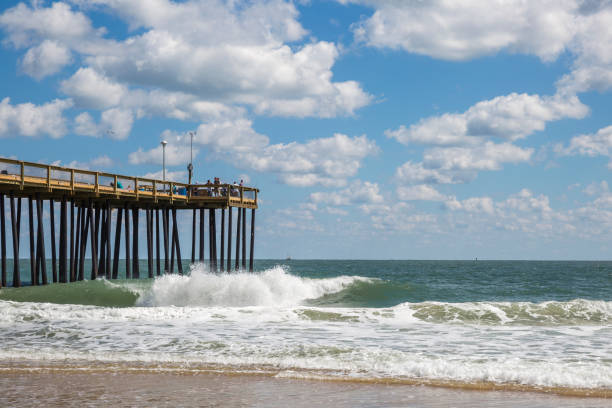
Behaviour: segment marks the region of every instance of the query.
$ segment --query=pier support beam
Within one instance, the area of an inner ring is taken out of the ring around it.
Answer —
[[[169,273],[169,260],[170,256],[169,251],[169,212],[167,208],[163,208],[162,211],[163,236],[164,246],[164,256],[165,254],[164,263],[164,274]]]
[[[221,210],[221,226],[220,239],[219,264],[219,268],[222,273],[224,270],[224,256],[225,234],[225,210],[223,207]]]
[[[148,278],[154,278],[153,249],[153,217],[151,209],[146,209],[146,220],[147,224],[146,228],[147,238],[147,249],[148,271]]]
[[[74,206],[74,202],[72,199],[70,202],[70,241],[69,246],[70,244],[70,251],[69,249],[70,254],[69,275],[70,282],[74,282],[75,259],[74,255],[75,229]]]
[[[71,276],[71,282],[78,280],[78,269],[80,265],[80,248],[81,244],[80,243],[82,239],[81,233],[82,233],[84,218],[84,214],[83,207],[77,203],[77,219],[76,238],[74,243],[75,261],[74,276]]]
[[[37,280],[44,285],[48,284],[48,280],[46,268],[45,241],[44,243],[43,211],[43,200],[37,197],[37,218],[38,222],[37,245],[38,270],[42,278],[39,280],[37,275]]]
[[[235,270],[239,271],[240,267],[240,243],[241,223],[242,213],[241,208],[237,208],[238,216],[237,220],[236,233],[236,250],[235,259],[236,257],[235,264]]]
[[[91,215],[91,210],[82,203],[83,209],[83,220],[82,224],[80,248],[79,265],[78,280],[80,281],[84,280],[84,267],[86,250],[88,237],[89,227]]]
[[[251,220],[250,241],[250,249],[249,270],[251,272],[253,272],[254,266],[254,248],[255,226],[255,209],[251,209]]]
[[[123,209],[118,207],[117,214],[116,225],[114,245],[113,268],[112,275],[112,279],[118,279],[118,271],[120,251],[121,235],[122,219]]]
[[[107,238],[106,229],[107,225],[106,218],[106,210],[103,205],[100,205],[100,208],[98,209],[100,226],[98,231],[99,233],[99,255],[98,272],[98,276],[106,276],[106,236]]]
[[[200,227],[199,234],[199,262],[202,263],[204,262],[205,242],[204,238],[205,228],[205,220],[204,222],[205,210],[201,207],[199,212],[200,214],[199,223]]]
[[[38,285],[37,276],[37,268],[35,256],[34,232],[33,217],[33,200],[32,196],[28,196],[28,208],[29,230],[30,256],[30,267],[31,285]]]
[[[126,202],[124,206],[125,219],[124,224],[125,222],[125,262],[126,276],[125,274],[126,279],[131,279],[131,274],[130,245],[130,231],[129,208]]]
[[[227,248],[227,269],[226,267],[227,272],[231,272],[231,253],[232,247],[231,249],[232,237],[232,207],[228,207],[228,227]]]
[[[133,268],[132,275],[134,279],[139,279],[139,264],[138,243],[138,239],[139,231],[138,227],[139,217],[139,208],[135,207],[132,209],[133,225]]]
[[[91,275],[91,280],[97,279],[98,274],[97,251],[98,253],[97,236],[97,219],[99,215],[97,208],[94,210],[91,200],[88,204],[88,211],[90,215],[89,217],[91,244],[91,262],[92,266]]]
[[[193,212],[192,219],[192,243],[191,260],[191,264],[195,263],[196,240],[196,221],[197,211],[195,208],[191,211]]]
[[[1,265],[1,273],[0,288],[8,286],[7,285],[6,279],[7,271],[6,269],[7,267],[6,248],[5,213],[4,194],[0,194],[0,229],[1,227],[0,236]]]
[[[242,261],[242,269],[246,271],[246,208],[242,208]]]
[[[13,287],[20,287],[20,272],[19,268],[20,264],[19,260],[20,232],[21,204],[21,198],[18,199],[18,206],[17,210],[18,214],[16,216],[15,204],[15,200],[11,192],[10,199],[11,221],[13,244],[13,278],[12,283]]]
[[[155,216],[156,238],[156,268],[157,276],[161,276],[161,264],[160,241],[160,237],[159,214],[159,209],[155,209]]]
[[[106,210],[106,226],[105,230],[106,236],[105,238],[106,246],[105,275],[107,279],[112,279],[111,270],[111,242],[112,220],[112,209],[109,201],[107,200],[105,204]]]
[[[59,248],[59,282],[63,283],[67,282],[67,216],[67,207],[66,198],[63,196],[60,205],[60,225]]]
[[[179,274],[183,274],[182,262],[180,249],[180,245],[178,229],[176,208],[172,208],[173,226],[173,239],[176,252],[176,256],[178,269]]]
[[[49,199],[50,223],[51,246],[52,268],[52,278],[54,284],[58,281],[57,268],[56,243],[55,224],[54,207],[54,203],[53,199]]]

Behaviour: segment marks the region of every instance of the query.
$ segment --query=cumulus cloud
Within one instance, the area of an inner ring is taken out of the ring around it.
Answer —
[[[348,187],[339,191],[315,192],[310,194],[310,201],[316,204],[322,203],[337,206],[346,206],[356,204],[378,204],[383,202],[384,198],[380,193],[378,184],[366,181],[354,180]]]
[[[572,138],[567,146],[561,144],[557,144],[554,149],[557,154],[562,155],[581,155],[590,157],[601,156],[612,158],[612,125],[599,130],[594,134],[584,134]],[[612,160],[607,166],[612,170]]]
[[[237,167],[251,171],[271,173],[276,174],[280,182],[290,185],[303,187],[316,185],[333,186],[345,186],[348,178],[355,176],[364,158],[378,152],[377,145],[365,136],[350,137],[342,134],[336,134],[331,137],[312,139],[303,143],[296,142],[271,144],[267,136],[257,133],[252,127],[251,121],[243,118],[232,121],[213,122],[200,125],[195,133],[194,145],[202,148],[215,158],[225,160]],[[130,155],[130,162],[134,164],[149,163],[158,163],[161,158],[161,146],[147,151],[140,149]],[[187,145],[187,135],[175,135],[175,146]],[[176,151],[170,152],[167,147],[167,160],[179,160],[180,147]]]
[[[169,142],[165,148],[165,157],[167,166],[175,166],[188,163],[190,159],[186,136],[174,133],[167,130],[162,133],[161,138]],[[163,147],[159,144],[152,149],[146,150],[140,148],[135,152],[130,153],[128,157],[128,162],[135,165],[148,164],[162,165],[163,159]],[[196,157],[199,150],[196,145],[194,149],[194,157]]]
[[[409,127],[402,126],[395,130],[387,130],[385,134],[403,144],[413,143],[426,145],[447,146],[475,145],[482,142],[484,137],[493,137],[513,141],[527,137],[534,132],[543,130],[547,122],[567,118],[583,118],[589,111],[587,107],[579,101],[577,97],[557,94],[551,97],[544,96],[513,93],[505,96],[499,96],[493,99],[479,102],[462,113],[441,115],[424,119]]]
[[[51,40],[45,40],[40,45],[30,48],[26,53],[21,61],[21,69],[27,74],[37,79],[41,79],[47,76],[52,75],[58,72],[71,61],[71,53],[69,49],[63,45]]]
[[[134,121],[132,113],[128,110],[124,110],[117,108],[111,108],[101,113],[99,123],[97,123],[89,113],[84,112],[76,116],[74,120],[74,130],[76,134],[94,137],[108,137],[117,140],[125,140],[129,135]]]
[[[53,138],[59,138],[65,135],[67,131],[66,120],[63,115],[64,111],[72,106],[72,100],[63,100],[57,99],[41,105],[35,105],[31,103],[26,103],[15,105],[11,105],[10,98],[6,97],[0,103],[0,137],[22,136],[33,137],[44,135],[48,135]]]
[[[8,34],[9,41],[17,48],[29,48],[27,61],[33,60],[40,43],[46,38],[67,52],[71,50],[81,55],[86,65],[78,70],[73,77],[62,84],[62,90],[84,107],[100,109],[113,107],[120,103],[122,108],[138,111],[134,104],[140,102],[147,106],[146,99],[138,95],[128,98],[125,90],[148,93],[156,91],[182,99],[177,113],[172,104],[156,104],[165,116],[183,119],[184,111],[190,116],[206,103],[250,106],[257,114],[304,117],[332,117],[352,114],[358,109],[370,103],[371,98],[356,81],[333,81],[332,68],[339,56],[338,46],[331,42],[313,41],[299,46],[293,42],[303,40],[307,32],[298,21],[298,11],[292,2],[279,0],[256,2],[210,0],[177,2],[166,0],[98,0],[88,1],[72,0],[73,4],[83,11],[75,11],[65,3],[55,3],[49,7],[19,5],[9,9],[0,16],[0,25]],[[128,23],[134,33],[121,40],[103,39],[104,30],[94,29],[86,13],[93,9],[117,15]]]
[[[417,185],[408,187],[404,186],[397,187],[397,194],[399,199],[405,201],[412,201],[416,200],[425,201],[443,201],[447,200],[447,197],[439,192],[434,188],[428,185]]]
[[[407,1],[400,2],[377,0],[338,0],[342,3],[361,3],[375,10],[372,15],[353,25],[353,32],[357,41],[372,47],[397,49],[445,60],[466,60],[501,52],[518,53],[536,56],[546,62],[556,60],[558,56],[567,51],[574,56],[571,72],[561,78],[557,85],[562,92],[570,94],[592,90],[605,90],[612,87],[612,52],[607,45],[612,41],[612,32],[608,29],[612,24],[612,7],[608,1],[552,0],[529,2],[518,0],[492,2],[484,0],[465,2],[455,2],[435,0],[425,2]]]
[[[552,0],[536,2],[510,1],[497,2],[493,4],[489,1],[453,2],[438,0],[423,2],[406,2],[363,0],[350,1],[365,4],[375,9],[373,15],[352,26],[357,40],[373,47],[386,47],[448,60],[464,60],[485,55],[491,55],[503,50],[520,53],[534,54],[546,61],[552,60],[565,50],[575,31],[575,16],[579,2],[571,1],[556,1]]]

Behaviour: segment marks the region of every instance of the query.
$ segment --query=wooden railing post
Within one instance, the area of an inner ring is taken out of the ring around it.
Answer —
[[[139,196],[138,190],[139,192],[138,187],[138,178],[134,178],[134,189],[136,196],[137,200]]]
[[[114,193],[117,194],[117,187],[118,189],[117,184],[118,180],[117,179],[117,175],[114,175]]]
[[[96,172],[95,177],[95,192],[98,193],[99,193],[99,174],[100,173]]]
[[[50,191],[51,188],[51,167],[49,166],[47,166],[47,186]]]
[[[20,170],[21,182],[20,189],[22,190],[24,189],[25,177],[25,166],[24,162],[20,162]]]
[[[71,192],[75,191],[74,190],[74,182],[75,176],[74,169],[71,169],[70,187]]]
[[[153,198],[155,203],[157,203],[157,184],[156,180],[153,180]]]

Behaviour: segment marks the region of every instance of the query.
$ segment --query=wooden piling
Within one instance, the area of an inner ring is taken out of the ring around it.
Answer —
[[[85,216],[82,224],[80,248],[79,267],[78,278],[76,279],[80,281],[84,280],[84,268],[86,249],[89,229],[90,219],[92,215],[90,209],[84,205],[86,203],[82,203]]]
[[[246,271],[246,208],[242,208],[242,261],[242,269]]]
[[[74,255],[75,228],[74,207],[74,200],[71,199],[70,202],[70,244],[69,242],[70,248],[69,253],[70,253],[69,276],[70,282],[74,281],[75,258]]]
[[[154,278],[153,261],[153,239],[152,226],[153,228],[152,219],[152,209],[145,209],[146,213],[146,221],[147,223],[146,227],[147,239],[147,250],[148,272],[148,278]]]
[[[195,259],[196,241],[196,219],[197,211],[195,208],[191,211],[193,212],[192,219],[192,242],[191,263],[195,263]]]
[[[105,271],[105,275],[107,279],[112,279],[111,270],[111,265],[112,260],[111,255],[111,242],[112,220],[112,208],[108,199],[105,204],[106,208],[106,230],[105,228],[106,236],[105,240],[106,244],[106,250]]]
[[[77,219],[75,241],[74,243],[75,261],[74,260],[75,265],[73,277],[71,274],[70,281],[72,282],[78,280],[78,267],[80,264],[80,245],[82,228],[83,220],[83,211],[82,206],[77,204]]]
[[[44,285],[48,284],[48,280],[46,266],[45,244],[44,239],[43,214],[43,201],[37,196],[37,208],[38,230],[38,249],[39,269],[42,279],[38,281]]]
[[[251,221],[250,242],[250,249],[249,270],[251,272],[253,272],[254,266],[254,249],[255,227],[255,209],[251,209]]]
[[[227,248],[227,269],[226,267],[227,272],[231,272],[231,254],[232,232],[232,207],[228,207],[228,227]]]
[[[94,210],[91,200],[88,204],[88,209],[90,213],[89,222],[90,220],[90,230],[91,252],[91,261],[92,265],[91,276],[91,280],[97,279],[98,274],[97,251],[98,253],[97,236],[97,220],[96,220],[99,216],[97,209]]]
[[[235,259],[236,257],[235,264],[235,270],[239,271],[240,265],[239,261],[240,259],[240,244],[241,222],[241,218],[242,212],[240,208],[238,208],[238,214],[236,230],[236,250]]]
[[[161,263],[160,242],[160,237],[159,216],[159,209],[155,209],[155,216],[156,238],[156,268],[157,276],[161,276]]]
[[[63,283],[67,283],[67,243],[68,239],[67,230],[67,204],[65,196],[61,198],[60,207],[60,225],[59,248],[59,270],[58,268],[59,276],[59,282]]]
[[[0,288],[7,286],[6,277],[7,272],[6,270],[7,266],[6,247],[6,236],[5,227],[6,229],[5,220],[5,211],[4,194],[0,194],[0,227],[1,229],[0,234],[1,266],[1,273]]]
[[[209,252],[209,267],[210,271],[213,271],[214,260],[213,259],[213,253],[214,249],[213,244],[213,235],[212,221],[213,223],[212,209],[209,209],[209,213],[208,218],[209,221],[208,226],[208,230]]]
[[[122,218],[123,210],[122,208],[118,208],[117,212],[116,227],[114,245],[113,268],[112,275],[112,279],[118,279],[118,271],[120,251],[121,236]]]
[[[169,233],[168,208],[162,208],[162,218],[163,230],[164,252],[164,274],[169,273],[169,261],[170,257],[169,250]]]
[[[11,225],[13,241],[13,276],[12,283],[13,287],[20,287],[20,272],[19,268],[20,264],[19,257],[19,235],[19,228],[20,214],[18,215],[16,217],[15,202],[14,198],[12,191],[10,195]],[[21,203],[19,198],[19,205],[18,212],[20,213],[21,209]]]
[[[172,208],[173,224],[173,230],[175,246],[176,251],[176,255],[178,270],[179,274],[183,274],[182,262],[180,248],[180,243],[178,229],[177,219],[176,208]]]
[[[33,208],[33,200],[32,196],[28,196],[28,206],[29,228],[29,232],[30,254],[30,267],[31,285],[37,285],[38,283],[37,281],[35,252],[34,241]]]
[[[125,226],[125,259],[126,279],[131,279],[131,274],[130,245],[130,231],[129,208],[127,203],[125,203],[124,208],[125,218],[124,222]]]
[[[176,249],[176,244],[174,232],[174,225],[173,223],[172,229],[171,236],[170,234],[171,239],[170,248],[170,266],[169,273],[173,274],[174,272],[175,259]],[[168,218],[171,214],[169,211],[168,216]],[[176,222],[174,219],[174,223]]]
[[[225,209],[221,209],[221,224],[220,241],[219,262],[219,268],[222,273],[224,270],[224,258],[225,226]]]
[[[54,284],[58,281],[57,268],[56,243],[55,225],[54,208],[54,199],[49,199],[50,223],[51,246],[52,268],[52,278]]]
[[[204,208],[200,208],[200,215],[199,248],[199,262],[202,263],[204,262],[205,240],[204,241],[205,227],[205,223],[204,219],[205,215],[205,211]]]
[[[99,232],[99,255],[98,272],[98,276],[106,276],[106,236],[107,238],[106,229],[107,225],[106,218],[107,217],[106,210],[104,206],[100,205],[99,212],[100,216],[99,219],[100,223]]]
[[[139,278],[139,263],[138,244],[138,240],[139,230],[138,226],[139,218],[139,208],[135,207],[132,208],[133,228],[133,256],[132,254],[133,266],[132,276],[135,280]]]

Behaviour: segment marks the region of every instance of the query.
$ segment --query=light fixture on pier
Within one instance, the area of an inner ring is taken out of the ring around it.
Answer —
[[[191,131],[189,133],[191,141],[190,148],[190,162],[187,167],[189,180],[188,182],[191,186],[192,181],[193,167],[193,143],[194,133],[195,132]]]

